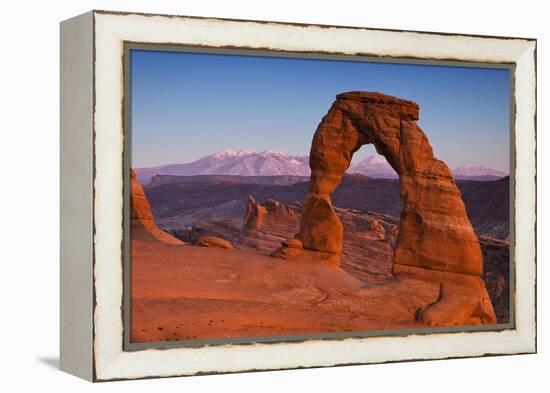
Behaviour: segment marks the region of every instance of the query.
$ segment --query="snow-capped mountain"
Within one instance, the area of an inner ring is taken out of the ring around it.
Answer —
[[[361,174],[372,177],[381,178],[397,178],[398,176],[394,170],[389,164],[383,156],[375,154],[370,156],[363,160],[355,164],[353,162],[350,166],[347,172],[355,174]]]
[[[469,165],[458,167],[453,170],[453,174],[455,178],[459,179],[464,178],[481,178],[485,177],[490,178],[501,178],[508,175],[507,173],[483,166]]]
[[[348,170],[348,173],[357,173],[378,178],[398,178],[397,174],[383,156],[375,154],[370,156],[356,164],[352,164]],[[504,172],[482,166],[470,165],[464,165],[451,170],[455,179],[466,180],[495,180],[507,176],[508,174]]]
[[[255,152],[249,149],[244,149],[237,151],[228,149],[203,157],[190,163],[174,164],[148,168],[136,168],[137,179],[143,184],[148,184],[152,177],[159,174],[184,176],[203,175],[269,176],[291,175],[296,176],[310,176],[309,156],[291,156],[283,152],[271,151]],[[382,155],[374,154],[357,163],[352,163],[347,172],[354,174],[360,174],[377,178],[398,178],[397,174]],[[456,179],[487,180],[493,180],[506,176],[506,173],[490,168],[481,166],[467,165],[457,168],[452,171]]]
[[[237,151],[228,149],[203,157],[193,162],[180,164],[174,164],[150,168],[140,168],[136,169],[137,179],[143,184],[147,184],[153,176],[160,174],[185,176],[214,174],[219,175],[262,176],[290,175],[303,176],[309,176],[310,172],[309,165],[308,156],[291,156],[283,152],[271,151],[265,151],[257,153],[248,149],[244,149]]]

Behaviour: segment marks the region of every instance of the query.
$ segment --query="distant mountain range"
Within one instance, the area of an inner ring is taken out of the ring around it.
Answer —
[[[453,170],[453,174],[455,178],[460,179],[473,179],[482,180],[486,179],[489,180],[493,180],[507,176],[508,174],[504,172],[482,166],[467,165],[465,166],[458,167]]]
[[[259,176],[310,176],[309,156],[292,156],[283,152],[271,151],[255,152],[248,149],[244,149],[237,151],[227,149],[201,158],[190,163],[174,164],[145,168],[137,168],[136,173],[138,181],[143,184],[148,184],[155,175],[170,175],[185,176],[208,175]],[[372,155],[357,163],[352,163],[347,172],[353,174],[360,174],[376,178],[397,178],[398,176],[382,155]],[[506,173],[494,169],[481,166],[467,165],[453,169],[454,178],[472,180],[493,180],[504,177]]]
[[[354,174],[360,174],[376,178],[398,178],[398,176],[394,169],[392,168],[383,156],[379,155],[372,155],[357,163],[352,163],[348,169],[347,173]]]
[[[201,158],[190,163],[176,164],[147,168],[140,168],[136,169],[137,179],[143,184],[147,184],[153,176],[160,174],[167,175],[189,176],[200,175],[227,175],[250,176],[277,176],[281,175],[308,176],[310,175],[308,156],[290,156],[282,152],[266,151],[258,153],[251,150],[245,149],[237,151],[227,149]]]
[[[372,155],[356,164],[351,165],[347,172],[353,174],[362,174],[370,177],[379,178],[398,178],[397,174],[382,155]],[[464,180],[490,181],[499,179],[508,175],[507,173],[483,166],[469,165],[452,168],[452,172],[455,179]]]

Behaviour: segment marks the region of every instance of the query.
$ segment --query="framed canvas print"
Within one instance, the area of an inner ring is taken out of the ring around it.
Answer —
[[[536,138],[536,40],[523,38],[493,37],[161,15],[93,11],[61,23],[61,369],[89,380],[97,381],[510,354],[536,352],[535,158]]]

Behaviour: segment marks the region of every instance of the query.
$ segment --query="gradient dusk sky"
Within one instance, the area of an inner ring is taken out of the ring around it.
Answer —
[[[354,90],[376,91],[417,102],[420,106],[420,119],[418,123],[427,135],[436,156],[453,168],[468,164],[486,166],[509,173],[509,131],[510,97],[509,70],[503,69],[378,63],[332,60],[311,60],[274,57],[223,55],[141,50],[131,50],[131,65],[132,167],[143,167],[189,162],[209,154],[226,149],[277,150],[293,155],[308,155],[313,133],[338,93]],[[357,152],[354,162],[372,154],[374,150],[371,145]]]

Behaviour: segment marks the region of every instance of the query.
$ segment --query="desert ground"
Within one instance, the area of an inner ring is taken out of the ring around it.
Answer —
[[[415,322],[415,310],[419,307],[436,301],[439,294],[439,285],[409,280],[368,285],[343,270],[311,261],[286,261],[248,251],[164,244],[147,235],[132,243],[132,342],[151,342],[192,339],[237,338],[260,336],[279,336],[333,332],[358,332],[376,330],[412,328],[419,325]]]

